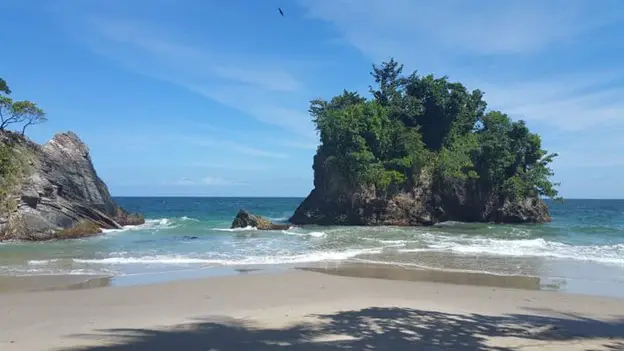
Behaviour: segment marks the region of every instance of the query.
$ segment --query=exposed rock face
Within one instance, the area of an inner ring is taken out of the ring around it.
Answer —
[[[143,215],[135,213],[129,213],[124,209],[120,207],[117,207],[116,212],[115,219],[119,225],[124,226],[132,226],[144,224],[145,220]]]
[[[397,192],[389,197],[379,197],[374,188],[365,186],[353,187],[348,185],[339,172],[329,168],[321,157],[317,154],[314,161],[314,188],[308,196],[297,209],[289,221],[298,225],[310,224],[329,225],[388,225],[407,226],[430,225],[445,221],[515,223],[541,223],[550,221],[549,208],[540,198],[528,198],[513,202],[491,192],[480,189],[477,183],[472,181],[448,181],[436,179],[431,175],[423,172],[415,185],[409,189]]]
[[[239,228],[254,227],[260,230],[285,230],[291,227],[287,224],[276,224],[262,217],[254,215],[246,211],[241,209],[238,213],[234,219],[232,223],[231,228]]]
[[[125,225],[145,223],[142,216],[129,214],[118,206],[113,200],[104,182],[98,177],[91,160],[88,148],[73,132],[58,134],[42,147],[22,137],[18,142],[22,148],[32,154],[31,168],[19,188],[16,208],[8,217],[8,221],[0,231],[4,231],[4,239],[46,240],[56,238],[56,234],[65,229],[70,229],[81,223],[90,222],[96,224],[93,228],[118,229]],[[83,233],[87,235],[96,233]]]

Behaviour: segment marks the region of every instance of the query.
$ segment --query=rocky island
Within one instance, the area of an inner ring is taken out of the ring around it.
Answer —
[[[129,213],[117,205],[113,200],[105,183],[98,177],[90,157],[88,147],[72,132],[56,134],[49,142],[43,145],[38,145],[27,138],[24,133],[27,126],[45,121],[45,114],[34,103],[27,101],[13,101],[9,96],[10,92],[4,80],[0,80],[0,240],[16,239],[21,240],[43,240],[72,238],[96,234],[105,229],[119,229],[126,225],[135,225],[144,223],[143,216]],[[12,125],[21,126],[21,132],[10,131],[6,128]]]
[[[408,76],[402,75],[402,66],[393,59],[372,68],[377,87],[371,89],[373,99],[367,99],[354,92],[346,91],[330,100],[313,100],[309,110],[320,136],[320,143],[313,161],[314,188],[289,220],[292,224],[347,225],[430,225],[444,221],[512,223],[540,223],[550,221],[549,209],[541,197],[557,197],[556,185],[549,180],[553,173],[548,164],[557,156],[542,149],[540,137],[529,130],[523,121],[512,121],[504,112],[488,111],[483,92],[476,90],[470,91],[460,83],[450,82],[447,77],[420,76],[415,72]]]

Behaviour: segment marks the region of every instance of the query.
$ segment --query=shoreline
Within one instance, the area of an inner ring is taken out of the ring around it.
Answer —
[[[488,349],[613,350],[624,345],[624,300],[620,299],[517,289],[498,288],[413,281],[347,277],[302,270],[183,280],[157,284],[94,289],[25,292],[3,295],[0,304],[6,315],[0,322],[0,349],[10,351],[64,350],[68,351],[141,350],[256,350],[341,350],[345,349],[406,350],[420,349],[471,350]]]
[[[111,282],[114,278],[113,276],[97,275],[67,275],[59,274],[57,275],[40,275],[18,276],[0,276],[0,296],[5,294],[61,290],[76,290],[97,288],[110,286]]]
[[[509,274],[500,274],[465,270],[408,266],[397,264],[372,263],[359,261],[348,260],[346,261],[331,261],[302,264],[252,265],[240,267],[228,266],[193,268],[189,269],[127,275],[76,275],[72,274],[13,276],[0,276],[0,296],[4,294],[59,290],[75,290],[153,285],[164,284],[201,279],[212,279],[222,277],[233,277],[246,275],[282,273],[292,271],[305,271],[352,278],[382,279],[380,280],[450,284],[460,286],[486,287],[555,292],[559,294],[588,295],[587,296],[624,298],[623,284],[582,280],[563,280],[554,278]]]
[[[54,274],[46,275],[0,276],[0,296],[6,294],[43,292],[48,291],[83,290],[102,288],[112,288],[166,284],[178,281],[186,281],[200,279],[209,279],[227,276],[233,276],[247,274],[264,273],[268,270],[252,268],[212,267],[168,272],[136,274],[123,276],[84,274]],[[282,270],[272,270],[276,272]]]

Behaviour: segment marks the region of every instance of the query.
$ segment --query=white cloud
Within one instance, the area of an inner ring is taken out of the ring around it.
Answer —
[[[620,135],[624,132],[624,126],[613,129],[612,133],[605,133],[601,131],[592,132],[588,131],[581,131],[564,133],[564,139],[559,142],[555,141],[557,145],[554,149],[560,155],[555,160],[553,165],[556,170],[560,170],[580,168],[592,169],[593,168],[618,168],[624,165],[624,160],[621,156],[624,152],[624,144]]]
[[[233,171],[264,171],[270,169],[263,165],[254,165],[246,163],[241,163],[233,164],[229,163],[207,162],[196,162],[190,164],[191,167],[204,168],[223,169]]]
[[[301,87],[301,83],[291,75],[284,71],[280,70],[271,70],[267,71],[258,69],[248,69],[237,67],[221,65],[216,65],[213,69],[214,74],[219,77],[235,81],[241,83],[245,83],[254,86],[264,87],[269,90],[278,91],[298,91]]]
[[[388,54],[407,56],[415,53],[416,57],[431,55],[431,48],[454,53],[507,54],[533,52],[544,48],[553,43],[622,18],[622,14],[617,9],[619,0],[605,0],[599,3],[580,0],[505,0],[484,0],[477,2],[450,0],[427,1],[423,0],[300,0],[301,4],[307,8],[309,16],[330,22],[338,28],[344,39],[376,60],[387,58]]]
[[[546,81],[532,81],[513,83],[477,84],[484,91],[490,108],[500,109],[515,118],[538,122],[555,127],[564,131],[577,131],[589,128],[604,127],[617,124],[624,125],[624,102],[621,98],[624,94],[624,86],[604,86],[614,75],[607,77],[599,73],[593,76],[579,76],[575,74],[565,77],[554,77]]]
[[[287,147],[291,148],[295,148],[309,150],[316,150],[318,146],[320,143],[320,141],[312,142],[302,142],[298,141],[286,140],[279,143]]]
[[[206,177],[201,180],[203,184],[211,186],[218,185],[233,185],[237,184],[236,182],[232,182],[224,179],[223,178],[213,177]]]
[[[271,158],[283,159],[289,157],[286,154],[278,152],[274,152],[258,149],[254,147],[251,147],[231,142],[227,142],[220,144],[228,149],[232,149],[240,153],[246,154],[254,156],[264,157]]]
[[[229,180],[223,178],[210,176],[205,177],[200,179],[192,179],[187,177],[183,177],[177,180],[167,183],[168,185],[181,186],[221,186],[244,185],[241,183]]]
[[[114,59],[121,61],[138,70],[147,68],[140,62],[135,62],[137,58],[151,58],[151,62],[160,64],[153,71],[144,73],[157,76],[185,86],[198,78],[218,78],[231,82],[245,84],[264,89],[278,91],[295,91],[301,89],[301,84],[299,80],[279,66],[269,61],[241,60],[237,57],[211,52],[206,48],[178,42],[163,30],[148,23],[137,21],[128,21],[97,18],[89,22],[94,34],[100,38],[91,38],[90,43],[94,49]],[[107,40],[102,43],[101,39]]]
[[[198,184],[195,182],[197,181],[191,180],[192,179],[186,177],[182,177],[182,178],[176,180],[169,183],[167,183],[171,185],[184,186],[189,186]]]
[[[269,151],[241,144],[236,142],[225,140],[217,140],[213,138],[201,138],[189,136],[180,136],[175,138],[179,141],[193,144],[197,146],[205,147],[209,147],[222,150],[223,151],[232,151],[253,156],[270,158],[281,159],[288,158],[288,155],[280,152]]]
[[[286,58],[263,58],[256,55],[228,55],[223,48],[188,44],[172,37],[164,28],[137,21],[127,21],[96,18],[88,22],[88,34],[83,34],[82,38],[92,50],[117,62],[126,68],[141,74],[176,84],[223,104],[239,110],[265,123],[280,127],[308,138],[313,134],[313,128],[309,116],[301,111],[307,106],[307,97],[298,94],[303,88],[302,82],[285,68],[289,62]],[[292,101],[288,107],[287,101]]]
[[[273,101],[272,94],[258,90],[250,86],[232,85],[217,87],[191,86],[188,88],[221,103],[232,107],[255,117],[260,121],[269,124],[278,126],[293,132],[306,139],[311,140],[316,136],[310,116],[301,108],[289,108],[277,105]]]

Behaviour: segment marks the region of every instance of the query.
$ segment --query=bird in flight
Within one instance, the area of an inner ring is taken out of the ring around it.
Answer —
[[[284,16],[284,14],[281,8],[278,8],[279,12],[281,15],[282,16]]]

